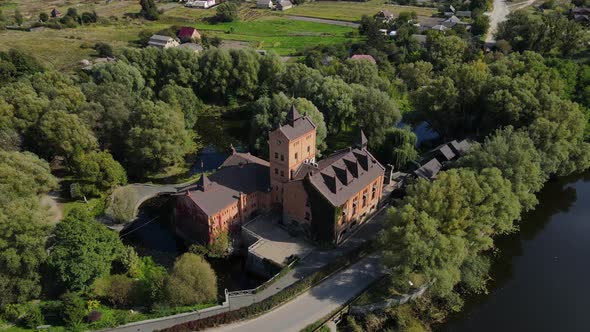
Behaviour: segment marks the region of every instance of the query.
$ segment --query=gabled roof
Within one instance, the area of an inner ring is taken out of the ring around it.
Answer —
[[[204,176],[195,185],[187,187],[179,192],[186,193],[205,214],[212,216],[238,200],[241,193],[248,194],[255,192],[268,192],[270,185],[270,173],[268,167],[255,163],[252,163],[243,165],[223,167],[208,177]]]
[[[199,34],[199,33],[196,28],[190,27],[183,27],[178,31],[177,36],[180,38],[189,38],[193,37],[194,33]]]
[[[367,60],[373,63],[374,64],[376,64],[376,60],[371,55],[363,54],[355,54],[357,55],[353,55],[350,59],[355,60]]]
[[[459,23],[462,21],[456,16],[454,15],[450,17],[443,22],[450,23]]]
[[[451,141],[448,145],[455,153],[456,154],[460,156],[464,155],[470,148],[472,144],[467,140],[465,139],[460,141],[455,140]]]
[[[161,35],[154,34],[156,35],[152,35],[152,38],[151,36],[150,41],[161,41],[165,42],[175,39],[169,36]]]
[[[272,5],[272,0],[258,0],[257,3],[257,5],[263,5],[267,6]]]
[[[444,159],[438,161],[442,162],[449,161],[455,159],[456,155],[452,150],[447,143],[441,145],[430,151],[432,153],[438,153],[441,155],[438,157]]]
[[[456,16],[461,17],[471,17],[472,14],[471,11],[457,11],[455,14]]]
[[[316,128],[315,124],[311,120],[308,116],[300,116],[299,114],[299,118],[297,118],[293,121],[286,124],[275,130],[282,133],[288,140],[293,140],[306,134],[310,132]],[[295,117],[298,113],[290,115]]]
[[[443,31],[445,31],[449,29],[449,28],[443,25],[439,25],[441,24],[437,25],[436,25],[432,27],[432,30]]]
[[[307,177],[312,185],[334,206],[341,206],[349,199],[380,176],[384,174],[384,167],[365,149],[349,148],[337,152],[318,163],[318,167],[307,173]]]
[[[249,164],[258,164],[262,166],[269,167],[269,162],[267,161],[252,155],[248,152],[249,153],[241,153],[232,148],[232,154],[221,164],[220,168],[232,166],[237,166]]]
[[[423,178],[430,180],[436,177],[436,176],[440,171],[442,168],[442,166],[439,161],[435,158],[423,165],[415,171],[414,170],[414,174]]]

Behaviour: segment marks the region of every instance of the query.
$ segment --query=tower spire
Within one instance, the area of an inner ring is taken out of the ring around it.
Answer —
[[[355,145],[359,148],[362,149],[367,147],[368,141],[368,140],[365,135],[363,130],[361,128],[357,137],[355,141]]]
[[[295,105],[293,104],[291,108],[287,114],[287,121],[292,125],[298,119],[302,117],[296,109]]]

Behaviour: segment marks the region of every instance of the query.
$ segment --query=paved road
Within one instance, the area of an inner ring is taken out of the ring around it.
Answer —
[[[224,332],[252,331],[261,332],[270,331],[296,332],[321,319],[340,307],[360,293],[368,286],[384,274],[380,266],[380,256],[374,255],[365,258],[348,268],[339,272],[295,299],[268,313],[254,319],[223,326],[207,331]]]
[[[316,18],[303,16],[299,16],[287,15],[286,17],[290,18],[290,19],[303,21],[310,22],[321,23],[335,25],[350,27],[357,28],[361,25],[360,24],[352,22],[335,20]]]

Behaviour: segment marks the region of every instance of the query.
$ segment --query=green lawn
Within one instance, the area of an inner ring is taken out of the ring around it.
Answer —
[[[278,12],[284,15],[295,15],[320,18],[347,21],[359,21],[363,15],[374,15],[383,9],[389,10],[396,14],[406,11],[415,11],[420,16],[425,16],[430,17],[437,10],[433,8],[424,7],[404,6],[385,4],[385,0],[372,0],[367,2],[322,1],[310,2],[297,6],[290,10],[283,12]]]

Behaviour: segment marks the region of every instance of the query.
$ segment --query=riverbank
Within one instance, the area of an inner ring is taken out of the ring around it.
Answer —
[[[590,171],[582,175],[566,177],[548,182],[538,195],[539,203],[535,210],[523,216],[520,232],[496,239],[499,254],[495,258],[490,272],[489,293],[468,298],[464,310],[451,318],[446,324],[437,327],[436,332],[462,332],[475,331],[488,332],[505,330],[524,331],[587,331],[590,324],[590,318],[585,311],[590,305],[590,298],[584,294],[590,294],[590,286],[587,282],[587,277],[590,273],[590,265],[585,263],[590,261],[590,204]]]

